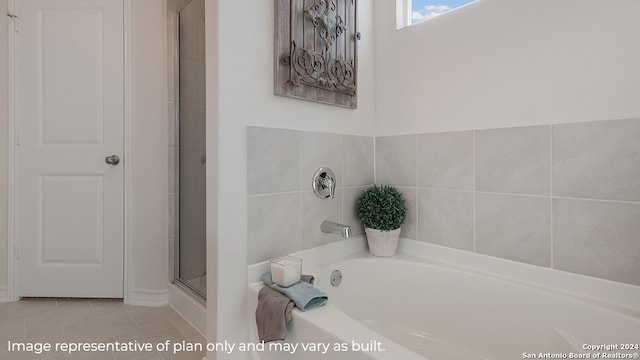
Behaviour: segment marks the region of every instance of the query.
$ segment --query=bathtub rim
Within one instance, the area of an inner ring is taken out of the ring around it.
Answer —
[[[457,270],[496,278],[553,292],[640,319],[640,286],[613,281],[499,258],[408,239],[400,238],[397,259],[409,261],[423,261]],[[358,258],[369,258],[392,261],[397,258],[380,258],[369,254],[364,236],[343,240],[318,247],[290,254],[303,259],[303,272],[307,269]],[[248,285],[260,282],[260,276],[270,271],[268,261],[248,265]]]

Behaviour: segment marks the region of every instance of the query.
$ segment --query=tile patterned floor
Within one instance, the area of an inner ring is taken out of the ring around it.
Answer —
[[[115,300],[76,300],[34,299],[8,303],[0,303],[0,360],[40,359],[55,360],[133,360],[137,359],[154,360],[201,360],[206,353],[197,351],[192,352],[182,351],[174,354],[172,350],[173,344],[194,343],[206,344],[205,339],[185,320],[169,307],[149,307],[131,306]],[[8,342],[28,344],[43,343],[125,343],[132,342],[157,344],[169,340],[171,345],[169,351],[125,352],[78,352],[70,354],[61,351],[44,353],[39,355],[32,352],[8,352]]]

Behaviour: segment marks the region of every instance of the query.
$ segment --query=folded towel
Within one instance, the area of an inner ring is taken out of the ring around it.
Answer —
[[[266,342],[278,340],[284,340],[286,336],[286,323],[291,320],[291,311],[294,306],[294,304],[288,297],[281,293],[268,287],[264,287],[259,291],[258,298],[258,305],[255,312],[256,322],[258,332],[259,340]]]
[[[259,340],[266,342],[280,340],[284,340],[286,336],[286,324],[292,319],[291,311],[295,304],[291,299],[282,293],[275,290],[269,287],[264,287],[259,291],[258,298],[258,305],[255,312],[256,322],[258,332]],[[302,275],[301,280],[312,285],[315,279],[312,275]]]
[[[267,286],[284,294],[292,300],[299,309],[306,311],[325,305],[328,299],[326,294],[307,282],[301,281],[289,287],[283,288],[272,282],[271,274],[267,273],[260,278]]]

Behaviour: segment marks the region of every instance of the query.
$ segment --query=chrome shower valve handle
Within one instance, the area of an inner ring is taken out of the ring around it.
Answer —
[[[319,168],[313,176],[312,187],[314,192],[316,196],[322,199],[330,198],[334,198],[336,184],[336,180],[335,175],[331,169],[324,167]]]

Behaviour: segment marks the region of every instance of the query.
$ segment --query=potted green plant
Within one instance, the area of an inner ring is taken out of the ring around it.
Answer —
[[[401,225],[405,222],[407,210],[404,197],[395,187],[387,185],[373,185],[364,192],[359,198],[356,204],[355,210],[357,218],[365,228],[365,230],[370,252],[376,256],[387,257],[395,254],[401,230]]]

